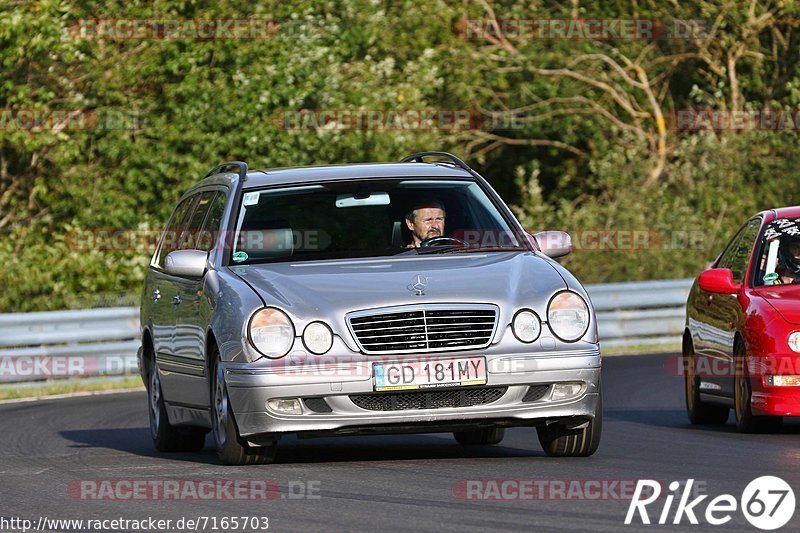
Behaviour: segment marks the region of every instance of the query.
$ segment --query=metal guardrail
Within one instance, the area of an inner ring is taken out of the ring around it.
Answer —
[[[139,310],[134,307],[121,307],[70,311],[0,314],[0,382],[18,382],[58,377],[116,375],[136,372],[136,354],[139,344]],[[685,304],[692,280],[676,280],[587,285],[587,289],[597,314],[602,348],[650,344],[680,343],[684,323]]]
[[[113,308],[27,313],[0,314],[0,382],[17,382],[66,377],[80,377],[129,374],[136,371],[136,355],[139,345],[139,310],[134,307]]]
[[[603,348],[658,344],[680,344],[685,323],[685,308],[688,295],[694,279],[681,279],[679,280],[668,280],[589,285],[585,286],[594,307],[597,316],[601,346]]]

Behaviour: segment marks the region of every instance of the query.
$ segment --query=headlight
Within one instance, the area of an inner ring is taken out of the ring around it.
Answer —
[[[309,351],[317,355],[321,355],[327,352],[332,347],[333,339],[333,335],[331,329],[325,324],[321,322],[311,322],[305,329],[302,337],[304,345]]]
[[[273,308],[266,308],[257,312],[251,317],[248,327],[248,336],[251,344],[261,354],[270,358],[279,358],[285,356],[291,348],[294,340],[295,331],[292,322],[284,312]]]
[[[590,316],[587,304],[578,294],[568,291],[558,293],[553,297],[548,306],[548,324],[555,335],[560,339],[567,342],[574,342],[581,338],[586,332],[589,326]]]
[[[534,341],[539,337],[541,330],[541,323],[538,316],[532,311],[524,309],[517,312],[514,317],[512,323],[512,331],[517,339],[524,343],[530,343]]]
[[[792,351],[800,353],[800,331],[798,331],[790,334],[788,338],[788,345]]]

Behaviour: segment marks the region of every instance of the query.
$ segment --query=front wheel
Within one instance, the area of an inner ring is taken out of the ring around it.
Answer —
[[[198,451],[203,448],[205,440],[205,431],[194,428],[179,428],[170,424],[165,407],[160,380],[155,358],[151,356],[150,360],[148,382],[148,405],[150,432],[156,449],[162,452],[177,452],[181,451],[190,452]]]
[[[272,443],[265,446],[252,446],[245,442],[241,442],[231,408],[227,392],[224,374],[224,369],[217,354],[215,360],[214,373],[212,385],[212,406],[214,411],[212,419],[212,431],[218,456],[221,462],[228,465],[265,464],[273,462],[277,451],[277,442]]]
[[[687,413],[689,420],[691,424],[705,424],[722,425],[726,423],[729,415],[729,407],[721,405],[716,405],[703,402],[700,398],[699,387],[700,380],[696,370],[697,366],[696,356],[690,340],[689,345],[684,351],[683,357],[686,363],[685,370],[685,394]]]
[[[537,432],[540,443],[546,454],[552,457],[585,457],[593,455],[599,446],[602,429],[602,393],[599,393],[594,418],[588,421],[585,427],[578,429],[570,429],[558,423],[538,427]]]

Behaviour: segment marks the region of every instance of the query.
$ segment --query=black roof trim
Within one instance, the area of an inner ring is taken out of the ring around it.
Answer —
[[[220,173],[232,171],[237,172],[241,181],[245,181],[247,178],[248,167],[247,163],[240,161],[229,161],[220,165],[208,172],[204,178]]]
[[[425,157],[437,156],[449,159],[452,164],[471,173],[472,169],[467,164],[457,157],[452,154],[445,152],[420,152],[407,156],[400,161],[403,163],[423,163]]]

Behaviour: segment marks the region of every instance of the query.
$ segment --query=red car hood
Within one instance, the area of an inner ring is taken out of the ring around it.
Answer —
[[[785,286],[778,289],[766,288],[759,289],[755,292],[767,301],[781,316],[785,320],[791,324],[800,325],[800,285],[795,286]]]

